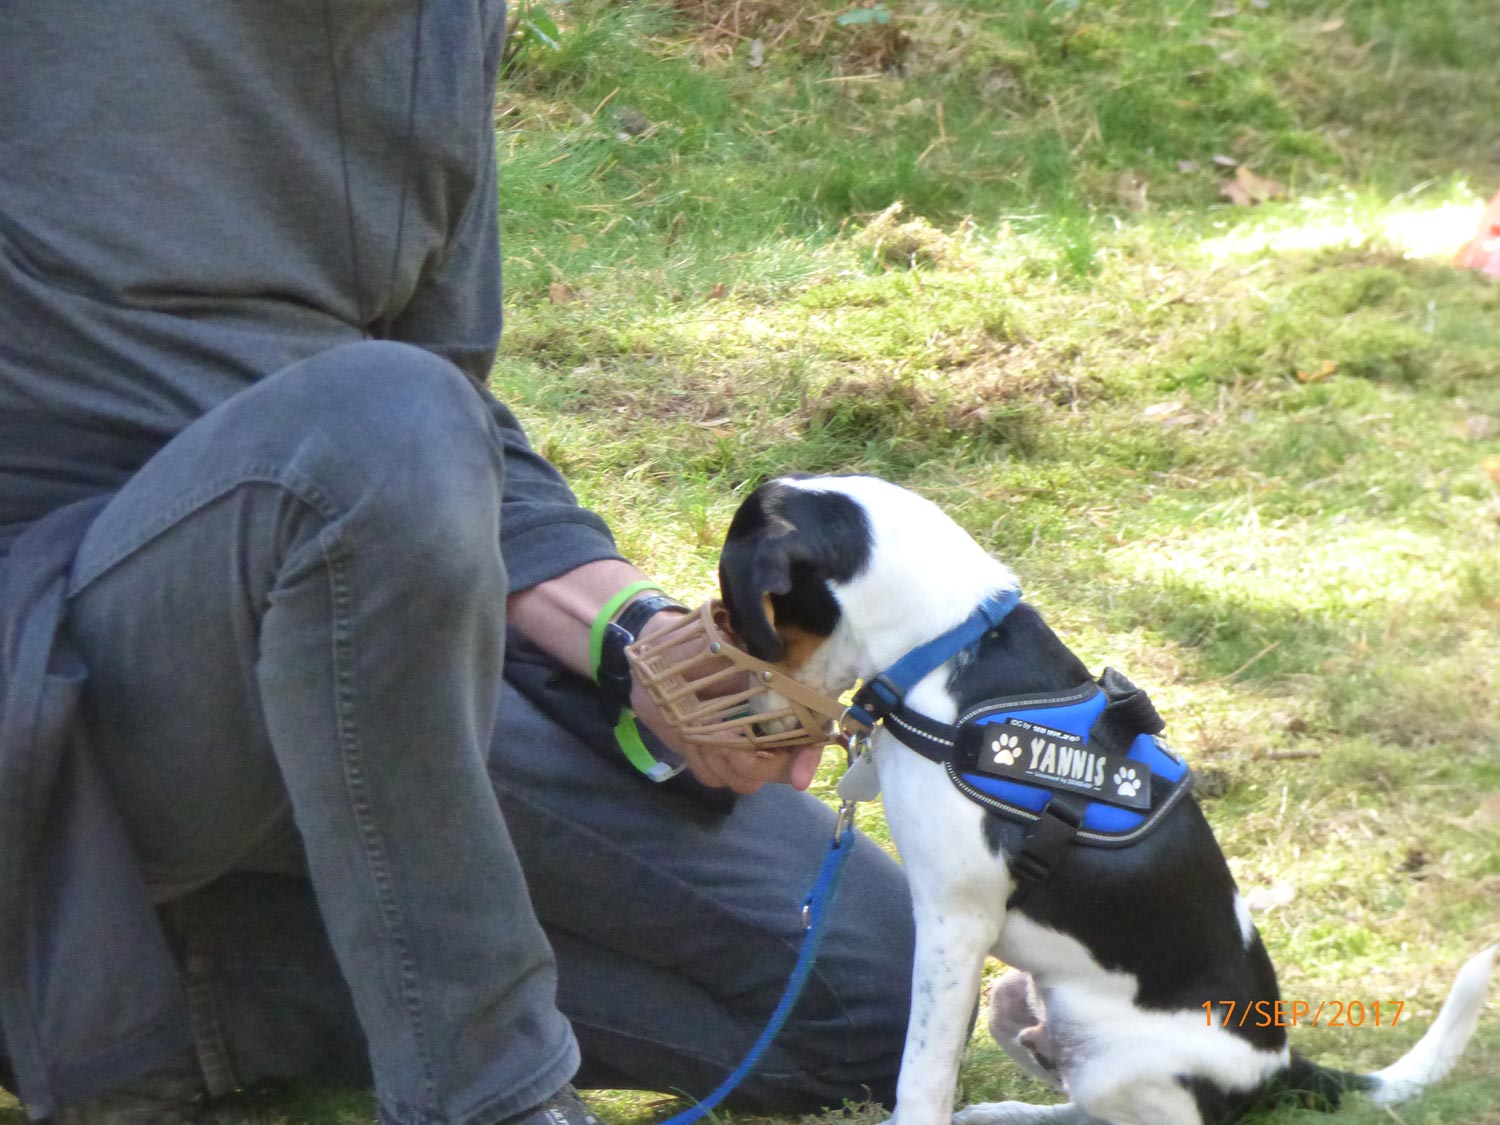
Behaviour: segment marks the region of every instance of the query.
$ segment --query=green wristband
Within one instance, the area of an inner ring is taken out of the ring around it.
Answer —
[[[614,729],[616,741],[622,753],[635,769],[653,781],[659,783],[670,779],[683,770],[683,765],[674,767],[655,758],[643,742],[632,711],[627,707],[622,709],[620,720]]]
[[[590,632],[590,660],[589,665],[592,677],[597,681],[599,664],[602,656],[603,642],[606,628],[626,602],[641,592],[648,590],[663,591],[662,587],[652,580],[640,580],[625,587],[606,602],[593,622]]]
[[[617,722],[613,729],[615,740],[622,754],[635,769],[652,781],[659,783],[669,780],[683,769],[681,765],[674,767],[656,759],[645,745],[630,706],[622,704]],[[653,590],[664,592],[660,585],[650,580],[641,580],[626,586],[606,602],[593,622],[590,632],[590,667],[593,677],[597,683],[606,630],[628,601],[640,593]]]

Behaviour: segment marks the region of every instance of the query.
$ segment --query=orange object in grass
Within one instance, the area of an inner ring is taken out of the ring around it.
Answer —
[[[1488,206],[1475,236],[1459,250],[1456,261],[1460,267],[1476,269],[1488,277],[1500,280],[1500,193],[1497,193]]]

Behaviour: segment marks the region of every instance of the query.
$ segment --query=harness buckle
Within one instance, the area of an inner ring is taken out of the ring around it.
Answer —
[[[838,720],[837,729],[845,744],[846,750],[851,749],[851,742],[856,739],[867,740],[873,728],[873,723],[869,721],[867,713],[860,707],[856,714],[856,705],[847,706]]]
[[[845,712],[846,716],[867,727],[872,727],[900,706],[906,692],[886,674],[882,672],[864,683],[854,697],[854,702]]]
[[[621,711],[629,703],[632,687],[631,669],[624,648],[635,639],[618,624],[612,622],[606,625],[604,642],[596,675],[601,710],[611,723],[617,722]]]

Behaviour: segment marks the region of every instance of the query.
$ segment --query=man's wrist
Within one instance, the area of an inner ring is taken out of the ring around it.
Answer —
[[[647,631],[649,622],[666,609],[686,613],[688,607],[662,593],[659,587],[641,583],[627,588],[603,608],[593,627],[591,643],[594,677],[606,699],[617,706],[627,706],[633,685],[625,649]]]
[[[663,611],[688,612],[688,607],[679,601],[659,592],[645,592],[626,604],[615,617],[614,623],[630,635],[632,642],[640,638],[646,630],[648,623]]]
[[[607,599],[594,617],[589,634],[589,671],[598,682],[601,678],[601,670],[607,656],[605,642],[611,627],[618,616],[631,601],[639,595],[649,591],[660,592],[661,587],[654,582],[645,579],[628,584]]]
[[[645,746],[633,715],[634,684],[624,649],[651,629],[649,624],[663,611],[673,610],[687,612],[687,607],[663,594],[655,583],[641,582],[628,586],[608,601],[596,619],[591,635],[592,664],[606,716],[613,726],[616,741],[622,753],[638,771],[654,781],[665,781],[684,768],[680,760],[662,761]]]

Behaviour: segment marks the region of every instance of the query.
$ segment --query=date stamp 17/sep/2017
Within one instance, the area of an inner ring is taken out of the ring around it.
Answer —
[[[1226,1028],[1311,1027],[1395,1027],[1403,1014],[1405,1002],[1399,999],[1386,1001],[1334,1000],[1318,1002],[1316,1006],[1306,1001],[1269,1000],[1249,1001],[1221,1000],[1203,1002],[1207,1025]]]

